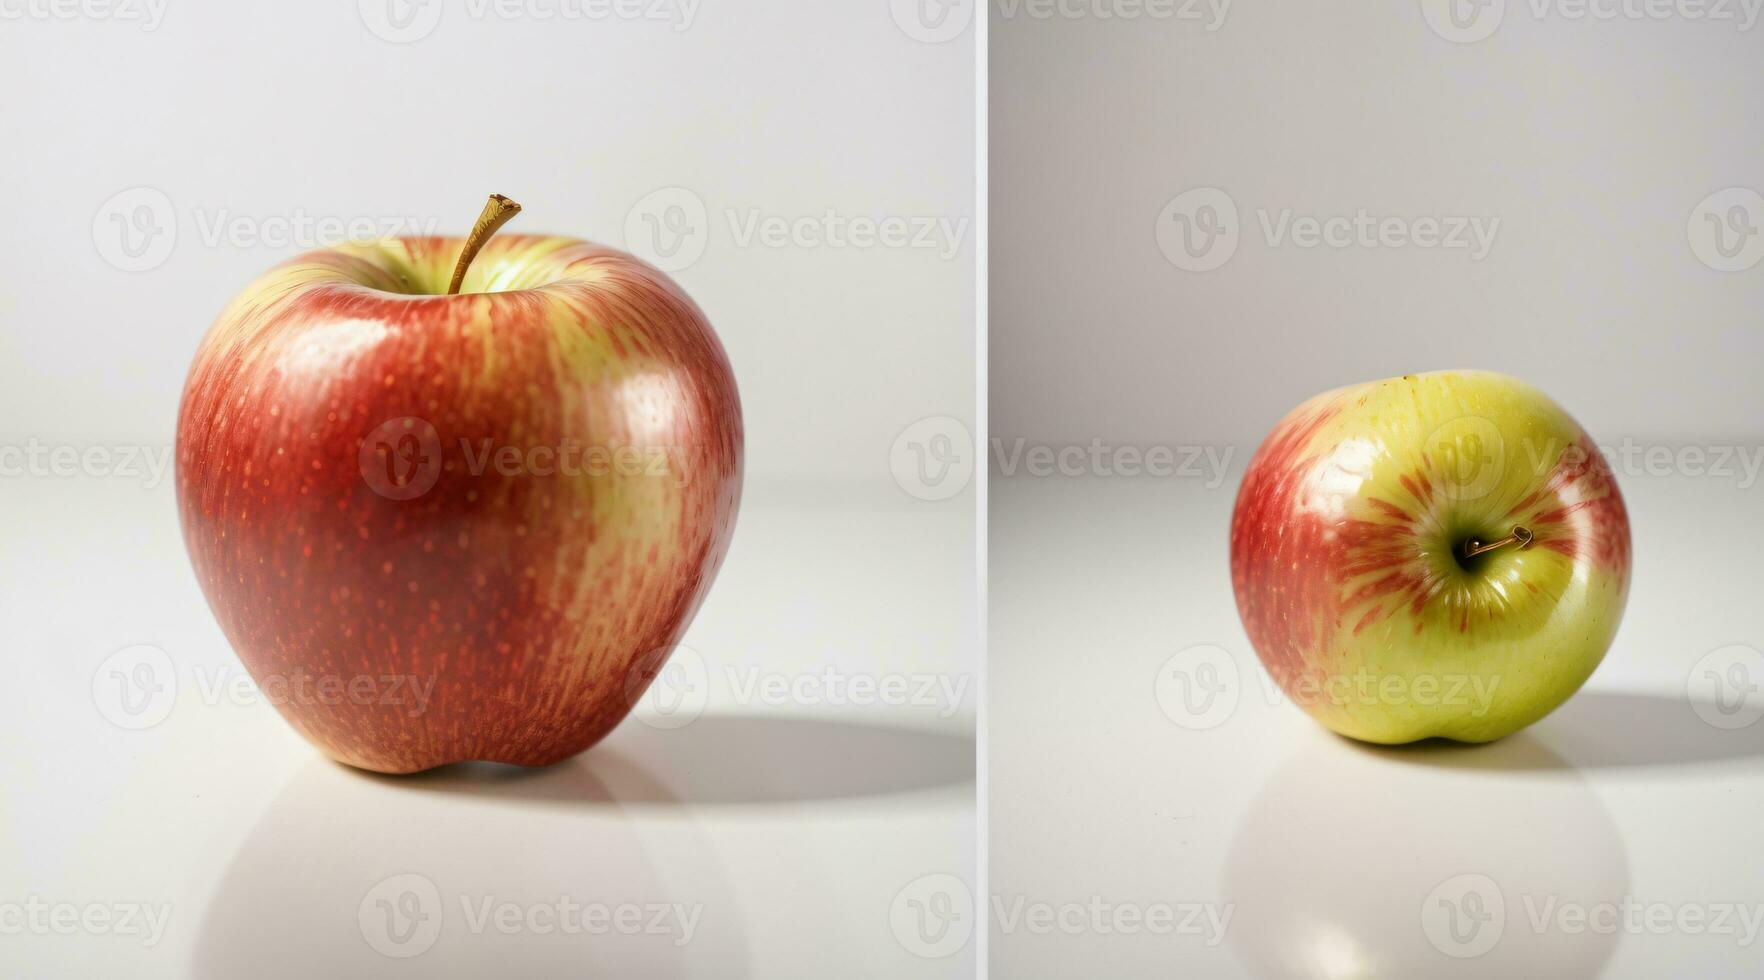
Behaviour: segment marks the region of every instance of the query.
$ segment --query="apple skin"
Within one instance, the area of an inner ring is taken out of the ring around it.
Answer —
[[[472,263],[459,295],[443,295],[462,239],[420,238],[347,245],[307,253],[265,274],[221,313],[193,360],[178,416],[176,485],[184,535],[199,582],[226,637],[267,697],[302,735],[337,761],[384,773],[407,773],[468,759],[542,767],[579,753],[603,737],[627,714],[686,629],[727,551],[740,495],[743,429],[730,361],[700,310],[665,274],[622,252],[569,238],[513,235],[494,237]],[[516,454],[500,466],[485,450],[505,448]]]
[[[1627,514],[1613,474],[1584,429],[1550,399],[1522,382],[1490,372],[1447,372],[1405,376],[1332,390],[1301,404],[1279,423],[1251,460],[1238,496],[1231,530],[1231,568],[1237,605],[1254,650],[1285,694],[1331,730],[1362,741],[1391,744],[1436,737],[1476,743],[1498,739],[1540,720],[1578,690],[1603,658],[1618,628],[1630,578],[1631,548]],[[1518,524],[1535,534],[1524,549],[1509,545],[1459,563],[1463,540],[1493,542],[1507,537]]]

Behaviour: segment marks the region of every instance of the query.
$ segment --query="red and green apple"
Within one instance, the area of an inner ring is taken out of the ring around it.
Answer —
[[[687,627],[726,555],[741,486],[742,420],[731,364],[701,310],[665,273],[612,248],[560,236],[490,236],[519,206],[497,196],[469,239],[425,237],[340,245],[307,253],[265,274],[226,308],[201,344],[188,377],[178,418],[176,482],[184,534],[198,580],[227,639],[291,725],[333,759],[371,770],[400,774],[471,759],[544,766],[580,752],[607,734],[628,712]]]
[[[1631,546],[1627,513],[1611,469],[1587,433],[1547,396],[1519,380],[1492,373],[1447,371],[1394,378],[1327,391],[1298,406],[1277,425],[1250,463],[1238,496],[1231,529],[1231,567],[1236,602],[1250,640],[1267,671],[1289,698],[1337,733],[1374,743],[1404,743],[1432,736],[1479,743],[1503,737],[1543,718],[1578,690],[1604,657],[1618,627],[1630,579]]]

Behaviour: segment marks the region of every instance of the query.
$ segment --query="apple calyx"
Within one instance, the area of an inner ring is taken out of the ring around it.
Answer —
[[[1519,550],[1523,550],[1533,541],[1533,532],[1523,525],[1515,525],[1511,533],[1505,538],[1492,542],[1485,543],[1475,538],[1467,540],[1464,547],[1464,558],[1473,558],[1481,554],[1514,544],[1518,545]]]
[[[498,194],[491,194],[462,248],[461,254],[454,269],[448,291],[448,295],[458,294],[468,268],[480,250],[499,229],[522,210],[521,206],[508,197]]]

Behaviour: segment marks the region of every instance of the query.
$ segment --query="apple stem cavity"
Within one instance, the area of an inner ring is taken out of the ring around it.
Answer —
[[[468,268],[480,250],[500,228],[522,210],[519,204],[501,194],[491,194],[464,245],[454,270],[447,295],[457,295]]]
[[[1515,525],[1511,533],[1506,537],[1497,541],[1485,543],[1473,538],[1465,542],[1464,557],[1469,558],[1510,545],[1517,544],[1520,550],[1524,549],[1533,541],[1533,531],[1522,525]]]

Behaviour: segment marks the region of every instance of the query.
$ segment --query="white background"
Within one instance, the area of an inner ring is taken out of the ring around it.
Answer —
[[[1764,389],[1753,380],[1764,354],[1764,274],[1717,272],[1700,262],[1687,239],[1695,210],[1708,195],[1736,186],[1763,193],[1764,118],[1756,99],[1764,78],[1764,30],[1709,22],[1535,19],[1532,0],[1505,0],[1495,33],[1476,44],[1452,44],[1430,29],[1425,14],[1447,0],[1389,0],[1362,4],[1233,3],[1218,31],[1199,21],[997,18],[991,46],[992,102],[993,434],[1072,442],[1258,441],[1288,407],[1325,388],[1419,371],[1476,366],[1524,377],[1561,401],[1602,440],[1753,435],[1764,417]],[[1377,217],[1499,219],[1493,248],[1481,261],[1458,249],[1270,246],[1258,216],[1353,216],[1361,207]],[[1217,188],[1235,202],[1243,226],[1235,253],[1213,272],[1188,273],[1167,261],[1156,240],[1167,203],[1195,188]],[[1754,201],[1751,225],[1764,227],[1764,199]],[[1750,257],[1764,256],[1764,235],[1752,235]]]
[[[1555,913],[1624,902],[1695,912],[1728,902],[1764,910],[1764,862],[1751,842],[1764,794],[1764,704],[1755,688],[1735,730],[1712,727],[1695,710],[1723,694],[1706,674],[1727,647],[1764,648],[1756,569],[1764,538],[1764,485],[1729,458],[1724,474],[1678,450],[1763,452],[1764,263],[1725,273],[1702,261],[1690,235],[1705,197],[1733,185],[1764,190],[1764,24],[1567,19],[1520,0],[1458,7],[1501,19],[1485,39],[1460,45],[1428,26],[1445,2],[1307,3],[1232,3],[1223,23],[1092,17],[1128,4],[1074,4],[1078,17],[993,16],[990,385],[992,436],[1010,446],[1193,447],[1231,455],[1229,467],[1161,478],[1000,476],[991,481],[989,734],[994,976],[1755,977],[1764,969],[1764,939],[1667,929],[1571,933]],[[1488,748],[1372,751],[1334,737],[1269,689],[1236,614],[1226,560],[1232,500],[1255,445],[1287,410],[1323,389],[1411,372],[1474,366],[1527,378],[1574,413],[1601,445],[1666,451],[1665,465],[1618,466],[1636,541],[1632,593],[1615,645],[1584,691],[1534,728]],[[1262,209],[1299,215],[1500,218],[1493,249],[1480,261],[1453,249],[1273,246],[1259,227]],[[1166,258],[1159,233],[1178,194],[1210,186],[1239,209],[1237,249],[1210,271],[1191,271]],[[1428,941],[1425,917],[1494,883],[1507,918],[1482,955],[1455,959]],[[1200,644],[1217,649],[1221,716],[1208,728],[1183,727],[1159,702],[1159,678],[1195,665],[1171,659]],[[1223,935],[1131,933],[1087,911],[1094,900],[1106,915],[1187,904],[1235,913]],[[1078,905],[1066,930],[1007,924],[998,911]],[[1764,199],[1753,199],[1749,225],[1764,228]],[[1751,685],[1764,683],[1764,659],[1753,654]],[[1748,257],[1764,257],[1764,235],[1752,235]]]
[[[188,361],[216,313],[252,279],[299,248],[206,241],[217,222],[241,218],[264,238],[294,216],[399,222],[463,235],[490,192],[507,193],[526,208],[506,230],[575,235],[651,254],[647,233],[625,241],[631,210],[656,190],[680,187],[703,203],[702,257],[675,275],[711,318],[735,365],[744,403],[753,478],[877,478],[897,433],[925,415],[971,416],[973,379],[973,31],[945,44],[916,42],[894,20],[886,3],[700,3],[688,30],[666,22],[539,19],[472,18],[462,0],[407,6],[441,14],[428,35],[401,45],[379,39],[363,20],[379,0],[314,4],[172,2],[156,31],[126,21],[1,20],[8,143],[0,174],[19,211],[1,242],[1,430],[12,436],[69,440],[169,438]],[[772,247],[738,242],[750,218],[820,219],[830,208],[841,220],[931,217],[965,228],[953,259],[939,248]],[[175,214],[175,246],[159,267],[124,273],[106,262],[116,225],[95,243],[92,227],[112,195],[143,185],[163,191]]]
[[[470,767],[404,781],[364,776],[326,762],[259,699],[227,694],[243,674],[188,573],[169,478],[109,465],[0,478],[0,605],[15,675],[2,689],[0,903],[167,904],[170,924],[157,945],[95,929],[0,933],[0,974],[175,976],[464,974],[787,976],[964,976],[973,973],[974,513],[971,466],[916,483],[914,448],[972,427],[974,396],[974,26],[962,20],[928,27],[877,2],[692,4],[640,4],[667,19],[538,17],[559,3],[471,8],[457,0],[407,5],[409,34],[388,27],[394,7],[375,0],[299,4],[172,1],[153,24],[93,8],[8,7],[0,26],[1,182],[11,197],[0,262],[0,445],[169,449],[185,369],[216,312],[259,273],[319,241],[263,241],[320,218],[460,235],[492,191],[526,206],[509,231],[575,234],[658,258],[704,309],[730,353],[745,407],[748,485],[730,557],[686,640],[703,672],[682,675],[702,714],[677,730],[631,720],[584,757],[532,775]],[[472,931],[459,903],[510,902],[522,910],[573,900],[702,906],[694,940]],[[357,913],[386,879],[410,873],[434,885],[442,933],[408,960],[381,956]],[[825,217],[943,221],[959,237],[900,247],[740,241],[749,221]],[[143,643],[165,651],[173,681],[152,703],[165,717],[138,732],[116,724],[115,653]],[[816,679],[936,679],[959,693],[920,704],[848,704]],[[740,696],[755,675],[810,685],[781,700]]]

